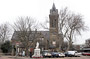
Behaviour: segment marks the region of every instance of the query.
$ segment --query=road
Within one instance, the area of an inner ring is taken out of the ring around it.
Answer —
[[[47,58],[50,59],[90,59],[90,56],[82,56],[80,57],[70,57],[58,58]]]
[[[90,59],[90,56],[82,56],[80,57],[70,57],[58,58],[39,58],[42,59]],[[27,57],[29,58],[23,57],[19,57],[15,58],[15,56],[0,56],[0,59],[33,59],[35,58],[31,58]],[[37,57],[37,59],[38,59],[38,58]]]
[[[90,59],[90,56],[82,56],[80,57],[66,57],[63,59]]]

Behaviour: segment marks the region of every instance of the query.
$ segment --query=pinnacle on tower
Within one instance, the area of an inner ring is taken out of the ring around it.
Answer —
[[[54,3],[53,2],[52,8],[50,10],[50,14],[58,14],[58,8],[57,10]]]
[[[55,11],[56,9],[55,4],[53,2],[52,10]]]

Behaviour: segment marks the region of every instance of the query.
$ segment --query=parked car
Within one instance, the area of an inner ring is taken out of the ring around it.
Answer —
[[[76,52],[72,51],[67,51],[66,53],[65,51],[65,56],[68,57],[74,56],[74,53]]]
[[[52,52],[51,55],[52,53],[52,57],[59,57],[60,54],[57,52]]]
[[[65,51],[65,56],[68,57],[79,57],[80,55],[76,52],[78,51],[67,51],[66,53]]]
[[[82,53],[78,52],[75,52],[75,57],[79,57],[83,54]]]
[[[42,52],[42,55],[44,58],[49,57],[49,58],[52,57],[51,52],[47,50],[46,50]]]
[[[82,55],[86,56],[90,56],[90,52],[83,52]]]
[[[65,57],[65,54],[60,52],[59,51],[60,57]]]
[[[52,52],[51,55],[52,53],[52,57],[64,57],[66,56],[62,53],[58,52]]]

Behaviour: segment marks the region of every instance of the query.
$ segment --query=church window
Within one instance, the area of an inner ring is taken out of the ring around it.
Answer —
[[[54,27],[56,27],[56,19],[54,19]]]
[[[56,41],[52,41],[53,46],[56,46]]]
[[[45,39],[43,38],[38,38],[42,41]]]
[[[51,26],[54,27],[54,23],[52,19],[52,21]]]
[[[56,27],[56,19],[53,19],[51,23],[51,27]]]

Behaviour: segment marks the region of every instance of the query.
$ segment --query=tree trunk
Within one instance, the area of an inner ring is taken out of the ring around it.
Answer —
[[[26,47],[26,55],[28,58],[29,54],[28,47]]]
[[[66,51],[71,50],[72,50],[72,41],[71,39],[68,43],[68,46]]]
[[[70,41],[69,46],[69,50],[72,50],[72,41]]]

